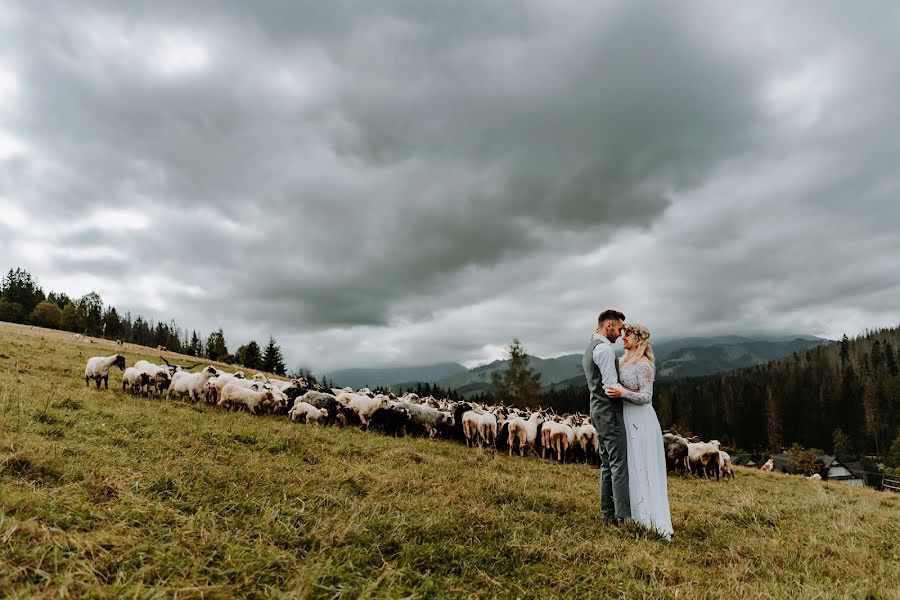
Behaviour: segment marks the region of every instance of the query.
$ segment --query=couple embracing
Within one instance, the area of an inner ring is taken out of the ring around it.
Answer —
[[[616,310],[607,310],[600,314],[597,327],[583,356],[583,366],[590,392],[590,416],[600,438],[600,480],[601,512],[608,521],[618,523],[633,520],[670,540],[673,532],[668,501],[665,458],[660,424],[651,403],[655,369],[649,331],[644,326],[625,322],[625,315]],[[619,337],[623,337],[624,356],[618,361],[612,346]]]

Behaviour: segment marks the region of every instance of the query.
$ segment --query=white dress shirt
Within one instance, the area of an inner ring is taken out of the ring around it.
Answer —
[[[602,342],[596,345],[592,353],[593,360],[600,370],[602,382],[604,386],[614,386],[618,384],[618,375],[616,369],[616,356],[611,343],[606,337],[599,333],[594,332],[592,339],[598,339]]]

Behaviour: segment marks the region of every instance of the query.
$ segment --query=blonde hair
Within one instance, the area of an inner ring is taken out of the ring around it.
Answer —
[[[655,368],[655,359],[652,347],[649,341],[650,337],[650,332],[645,326],[634,323],[624,323],[622,330],[624,335],[632,334],[634,338],[634,342],[631,348],[626,351],[621,361],[622,364],[628,364],[636,362],[642,357],[646,357],[649,361],[651,365]]]

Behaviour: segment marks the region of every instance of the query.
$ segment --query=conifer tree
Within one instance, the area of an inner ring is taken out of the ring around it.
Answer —
[[[265,349],[263,359],[263,370],[278,375],[284,375],[286,371],[283,357],[280,348],[276,343],[274,337],[270,335],[269,341]]]
[[[495,399],[511,405],[522,407],[537,407],[540,402],[540,374],[534,373],[528,366],[529,358],[519,339],[515,339],[507,348],[507,356],[508,366],[507,371],[491,373],[491,380]]]

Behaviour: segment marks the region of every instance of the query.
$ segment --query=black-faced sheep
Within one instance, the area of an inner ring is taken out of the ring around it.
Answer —
[[[108,383],[109,371],[113,366],[117,367],[124,372],[126,368],[125,363],[125,357],[119,354],[105,357],[92,357],[88,359],[84,372],[85,382],[88,387],[91,379],[95,380],[98,391],[102,380],[106,389],[108,389]]]

